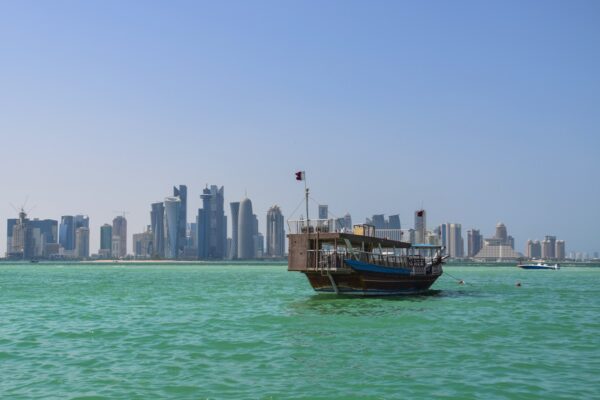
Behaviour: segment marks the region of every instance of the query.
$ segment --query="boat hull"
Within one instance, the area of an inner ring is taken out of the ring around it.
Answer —
[[[522,269],[533,270],[558,270],[558,268],[553,266],[546,266],[528,265],[519,265],[518,267]]]
[[[349,273],[338,274],[332,273],[328,275],[320,272],[305,272],[305,274],[309,282],[315,291],[322,293],[332,293],[363,296],[373,296],[406,295],[426,293],[441,274],[431,275],[416,275],[412,276],[393,274],[386,274],[361,271],[353,271]]]

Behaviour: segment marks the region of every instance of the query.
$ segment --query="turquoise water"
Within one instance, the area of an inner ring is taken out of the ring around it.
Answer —
[[[564,268],[559,271],[526,271],[511,267],[446,267],[447,272],[466,281],[462,286],[446,275],[436,281],[432,295],[402,298],[342,298],[314,293],[301,273],[287,273],[285,265],[119,265],[0,264],[0,398],[104,398],[109,399],[192,398],[334,398],[561,399],[591,399],[600,397],[600,268]]]

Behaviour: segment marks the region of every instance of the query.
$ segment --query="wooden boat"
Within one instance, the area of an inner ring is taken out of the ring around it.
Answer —
[[[352,233],[333,231],[333,220],[323,220],[305,221],[287,221],[291,232],[288,236],[289,245],[288,271],[296,271],[305,274],[312,287],[318,292],[354,295],[393,295],[416,294],[426,292],[443,272],[442,267],[445,258],[441,256],[441,246],[425,245],[413,245],[409,243],[377,237],[375,227],[368,225],[355,225]]]

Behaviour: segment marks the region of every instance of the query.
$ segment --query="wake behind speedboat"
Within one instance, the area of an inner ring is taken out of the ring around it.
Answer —
[[[521,264],[517,265],[519,268],[526,269],[539,269],[552,270],[556,270],[560,269],[560,265],[558,264],[550,265],[543,262],[534,263]]]

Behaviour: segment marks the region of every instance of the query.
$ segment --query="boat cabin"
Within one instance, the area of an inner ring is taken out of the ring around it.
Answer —
[[[365,224],[354,226],[352,232],[336,231],[332,227],[332,220],[312,220],[308,223],[301,221],[288,221],[289,229],[289,248],[288,271],[335,271],[339,273],[351,270],[344,261],[350,259],[369,264],[387,267],[408,268],[415,270],[424,269],[435,257],[441,257],[441,247],[430,245],[414,245],[410,243],[379,237],[374,226]]]

